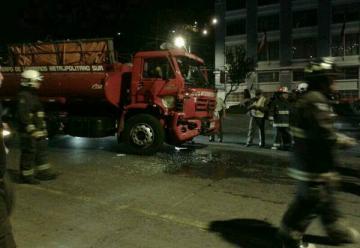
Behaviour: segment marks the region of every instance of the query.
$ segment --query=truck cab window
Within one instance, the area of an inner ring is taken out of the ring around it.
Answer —
[[[143,77],[144,78],[174,78],[174,73],[167,58],[150,58],[144,60]]]
[[[182,56],[178,56],[180,57],[177,57],[177,61],[178,65],[186,84],[191,86],[206,87],[207,87],[208,83],[204,73],[204,69],[203,65],[198,62],[187,57]]]

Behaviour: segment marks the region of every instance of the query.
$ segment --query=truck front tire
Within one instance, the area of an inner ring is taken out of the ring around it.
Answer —
[[[125,122],[125,126],[123,134],[121,135],[125,144],[126,144],[126,149],[131,153],[142,155],[152,155],[160,149],[164,142],[165,136],[164,129],[161,124],[159,120],[155,117],[151,115],[147,114],[140,114],[130,118]]]

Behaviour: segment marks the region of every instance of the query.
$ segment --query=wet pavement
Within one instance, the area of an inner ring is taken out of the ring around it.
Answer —
[[[154,156],[147,157],[125,154],[123,148],[117,144],[115,138],[89,139],[60,136],[50,141],[50,158],[61,176],[55,181],[45,182],[37,186],[16,184],[17,198],[15,212],[12,218],[15,235],[19,248],[61,248],[74,247],[78,248],[129,247],[234,247],[256,248],[278,247],[276,233],[281,217],[294,194],[294,182],[286,176],[287,153],[255,148],[242,148],[238,145],[199,143],[189,144],[186,149],[167,146]],[[342,172],[345,177],[345,182],[338,196],[340,207],[347,221],[360,230],[359,202],[359,174],[357,169],[344,167]],[[331,247],[317,221],[310,228],[306,240],[318,243],[317,247]],[[9,157],[9,166],[15,181],[19,155],[17,147],[13,144]],[[354,248],[359,246],[348,245],[344,247]]]

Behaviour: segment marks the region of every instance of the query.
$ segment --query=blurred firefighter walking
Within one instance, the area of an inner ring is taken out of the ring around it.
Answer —
[[[305,69],[305,73],[308,84],[308,91],[296,101],[290,121],[291,129],[294,139],[294,159],[289,169],[289,175],[298,181],[296,197],[290,205],[283,217],[279,233],[283,243],[283,248],[293,248],[308,247],[302,243],[302,238],[307,228],[315,217],[319,216],[324,227],[330,239],[336,243],[351,243],[356,241],[359,235],[357,231],[342,224],[341,219],[341,215],[336,203],[334,195],[334,185],[336,185],[339,179],[338,174],[334,171],[336,163],[334,149],[336,144],[340,145],[345,148],[356,144],[354,140],[344,135],[338,134],[333,130],[333,119],[334,115],[328,98],[332,93],[334,89],[334,81],[336,73],[333,62],[330,58],[325,58],[310,63]]]

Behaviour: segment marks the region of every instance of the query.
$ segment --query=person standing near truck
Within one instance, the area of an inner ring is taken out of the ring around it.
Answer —
[[[16,247],[9,218],[10,218],[11,211],[13,207],[13,202],[14,196],[12,188],[11,183],[6,174],[6,151],[4,143],[3,136],[2,107],[0,102],[0,247],[5,248],[14,248]],[[0,88],[4,78],[1,72],[1,65],[0,68]]]
[[[226,114],[226,104],[222,98],[221,97],[217,97],[216,102],[216,106],[215,111],[214,113],[219,122],[219,128],[217,134],[218,138],[218,142],[223,142],[223,120]],[[215,134],[212,134],[209,139],[210,142],[214,142],[215,140]]]
[[[17,113],[18,126],[19,130],[21,151],[20,164],[21,180],[23,183],[34,184],[39,184],[39,180],[51,180],[56,178],[57,176],[52,170],[51,166],[48,161],[47,150],[47,133],[44,110],[37,94],[41,82],[43,78],[39,72],[35,70],[25,70],[21,75],[20,90],[18,94]]]
[[[257,128],[258,130],[259,128],[259,147],[263,148],[264,146],[265,148],[265,116],[267,109],[267,102],[268,102],[266,98],[263,94],[262,90],[258,89],[255,92],[255,98],[252,100],[253,102],[248,108],[250,112],[251,119],[250,120],[248,131],[247,141],[245,145],[246,146],[251,146],[252,144],[254,134]]]
[[[280,87],[276,93],[277,97],[275,99],[270,105],[270,109],[269,111],[270,115],[269,119],[273,120],[273,126],[276,131],[275,137],[273,145],[271,149],[276,150],[278,149],[283,150],[289,150],[291,146],[291,142],[292,140],[289,129],[290,104],[288,100],[289,96],[289,92],[287,87]]]

